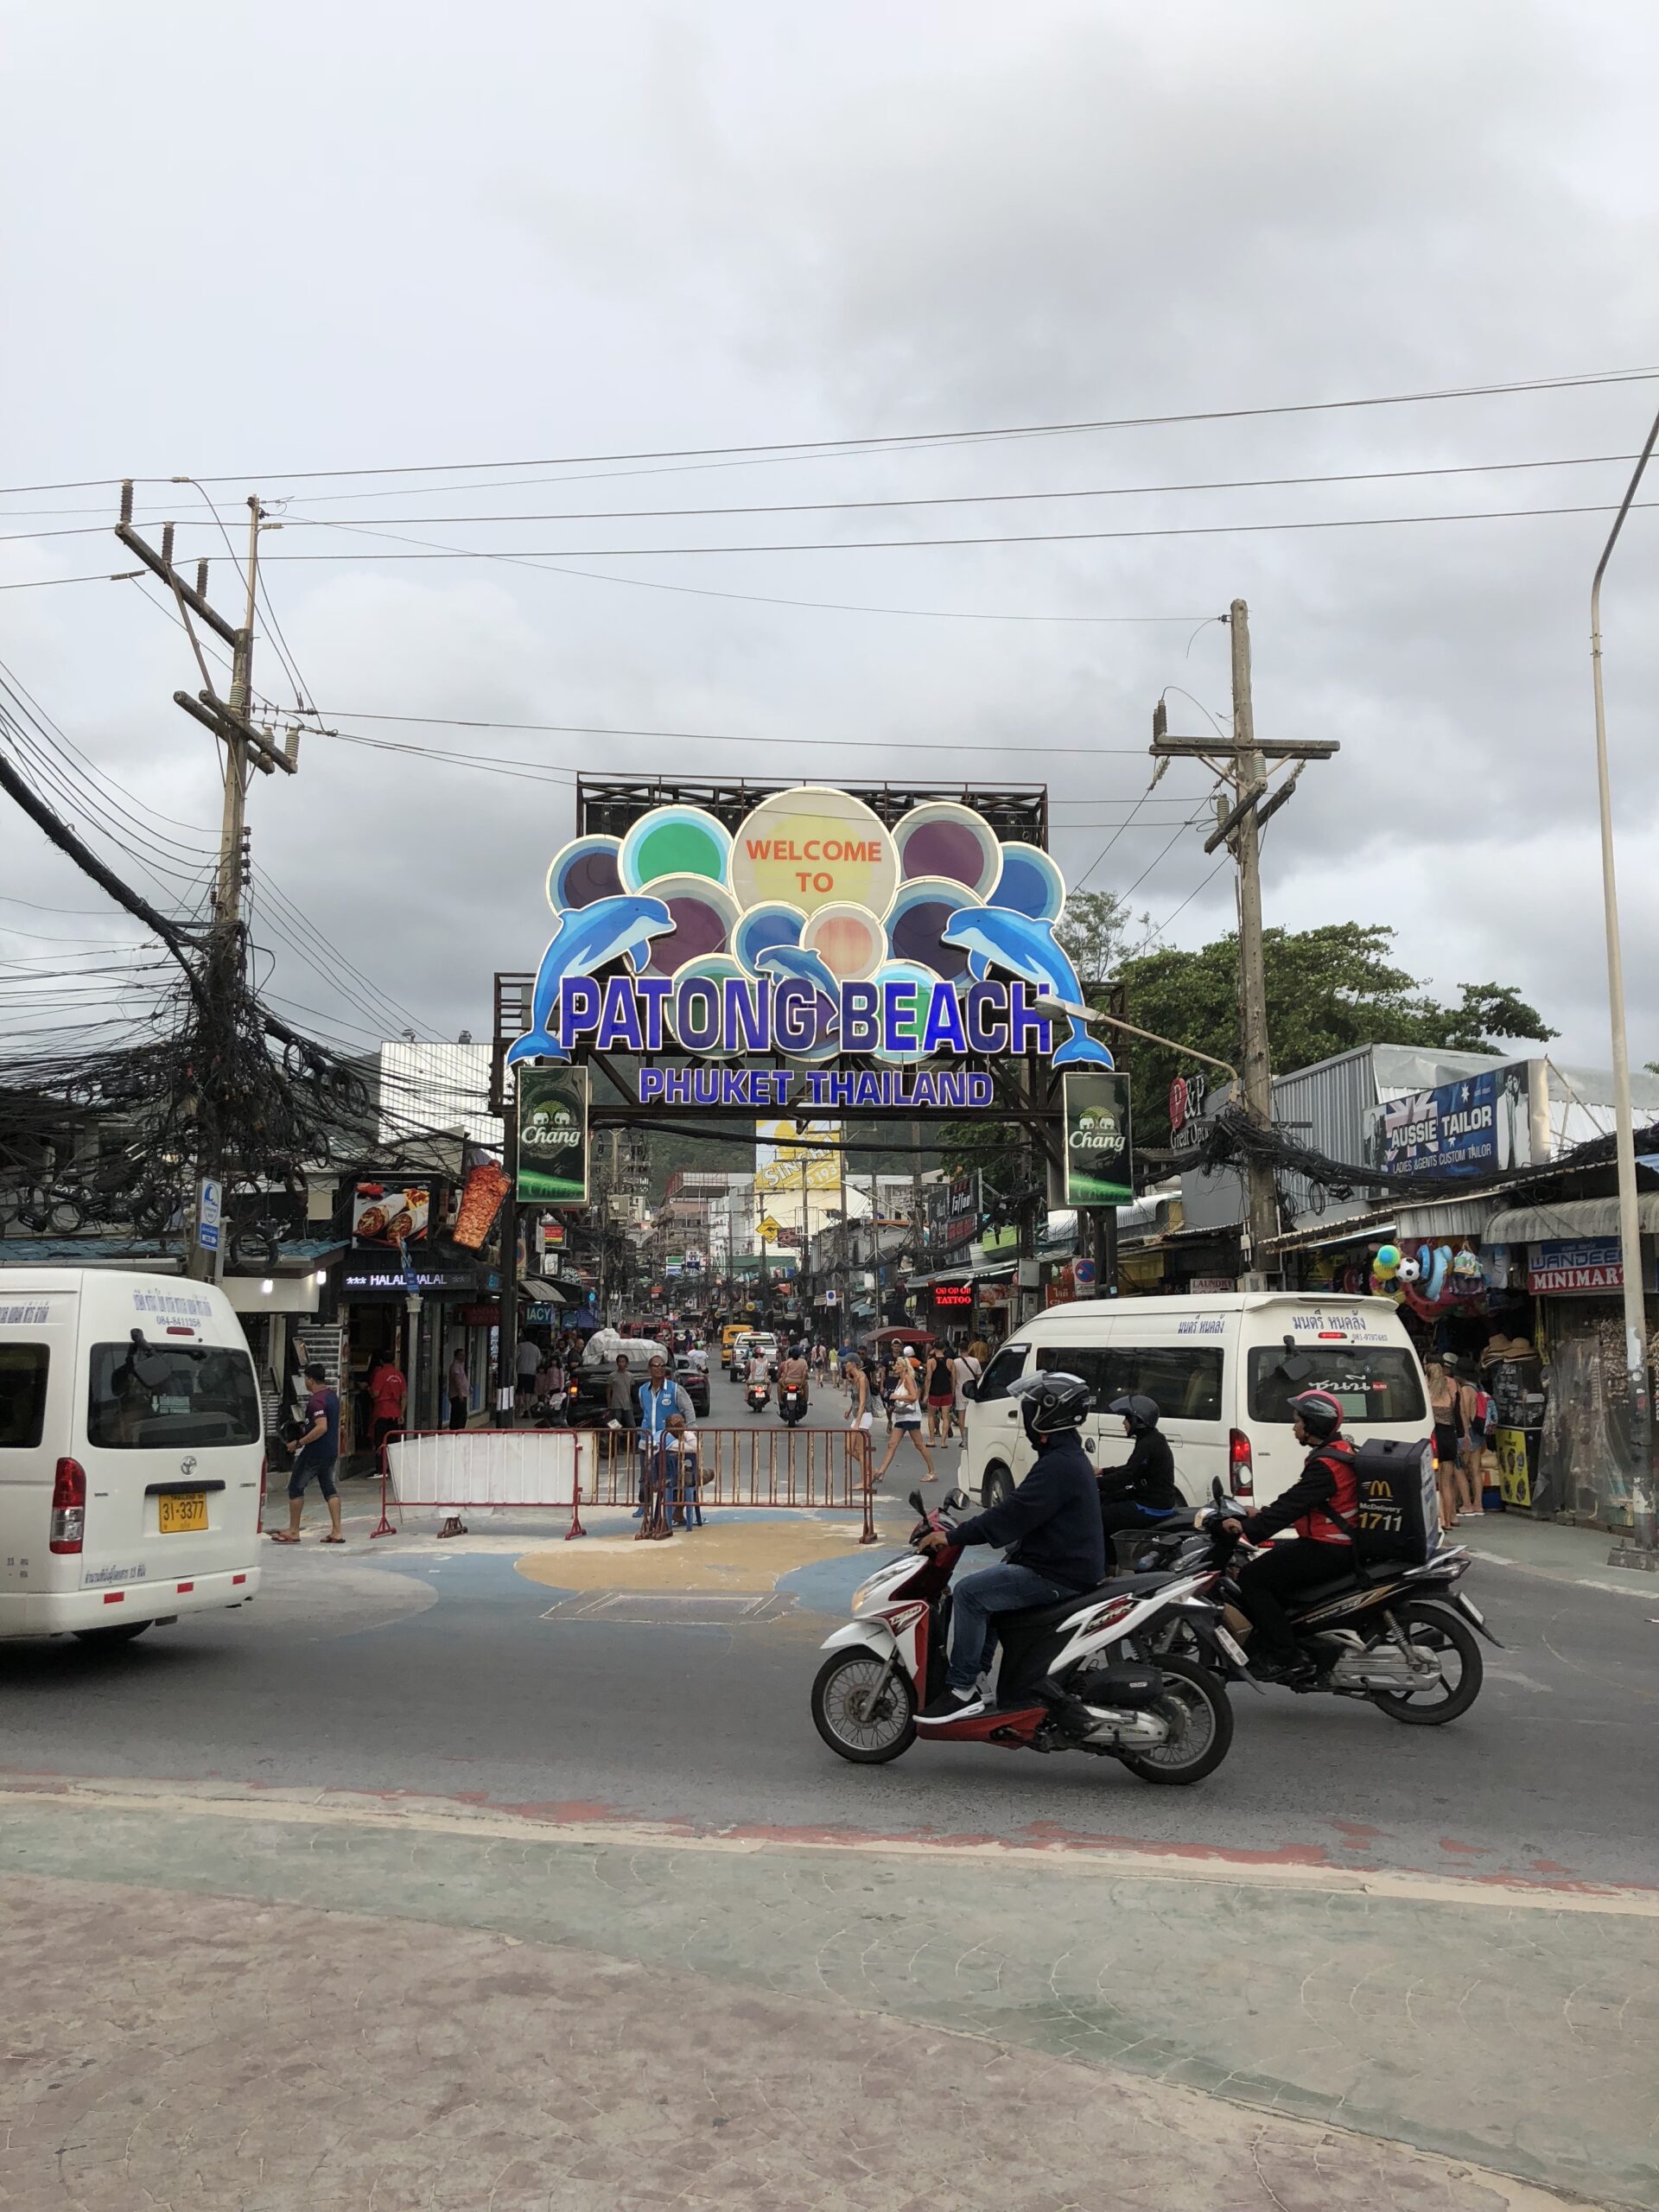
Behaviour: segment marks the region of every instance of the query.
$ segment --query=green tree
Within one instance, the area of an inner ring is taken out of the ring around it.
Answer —
[[[1110,978],[1123,960],[1131,918],[1124,901],[1112,892],[1074,892],[1068,897],[1062,918],[1055,931],[1056,939],[1070,957],[1085,990]]]
[[[1547,1039],[1557,1033],[1514,988],[1496,983],[1464,985],[1452,1005],[1438,1001],[1391,957],[1395,932],[1387,925],[1344,921],[1300,932],[1270,928],[1264,936],[1268,1028],[1274,1072],[1287,1072],[1374,1042],[1470,1051],[1494,1050],[1498,1039]],[[1236,1065],[1240,1054],[1236,938],[1230,935],[1195,950],[1165,949],[1124,961],[1115,978],[1128,992],[1128,1020]],[[1134,1074],[1136,1141],[1155,1147],[1168,1141],[1167,1096],[1171,1081],[1198,1063],[1127,1038],[1115,1050]],[[1211,1083],[1226,1079],[1205,1070]]]

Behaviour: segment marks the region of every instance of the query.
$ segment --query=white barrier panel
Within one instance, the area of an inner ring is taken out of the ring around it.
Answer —
[[[575,1502],[580,1438],[569,1431],[480,1429],[420,1434],[392,1441],[387,1447],[392,1497],[406,1505],[569,1506]]]

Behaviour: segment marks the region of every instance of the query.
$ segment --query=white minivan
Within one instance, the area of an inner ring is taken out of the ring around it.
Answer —
[[[1157,1402],[1182,1494],[1194,1505],[1209,1498],[1213,1478],[1233,1493],[1264,1505],[1295,1481],[1307,1454],[1294,1440],[1287,1401],[1300,1390],[1319,1387],[1338,1396],[1357,1442],[1374,1437],[1421,1440],[1432,1427],[1422,1368],[1394,1304],[1379,1298],[1306,1294],[1234,1294],[1083,1301],[1055,1306],[1023,1325],[988,1364],[969,1402],[961,1482],[987,1506],[1007,1496],[1033,1462],[1009,1385],[1038,1368],[1070,1370],[1090,1385],[1093,1406],[1081,1433],[1089,1456],[1103,1471],[1124,1462],[1130,1448],[1121,1423],[1106,1410],[1116,1398],[1141,1393]]]
[[[264,1464],[263,1411],[245,1337],[224,1292],[209,1284],[135,1272],[20,1266],[0,1272],[0,1637],[73,1634],[87,1641],[119,1643],[183,1615],[245,1604],[257,1593]]]

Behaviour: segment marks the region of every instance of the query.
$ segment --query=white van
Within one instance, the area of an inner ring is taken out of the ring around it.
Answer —
[[[1300,1390],[1320,1387],[1338,1396],[1357,1442],[1373,1437],[1421,1440],[1431,1429],[1425,1376],[1393,1302],[1377,1298],[1266,1293],[1081,1301],[1053,1306],[1026,1323],[988,1363],[969,1402],[961,1481],[988,1506],[1008,1495],[1034,1457],[1007,1388],[1023,1374],[1041,1368],[1070,1370],[1090,1384],[1093,1407],[1081,1433],[1090,1458],[1103,1470],[1123,1463],[1130,1449],[1119,1421],[1106,1411],[1114,1399],[1138,1392],[1157,1402],[1182,1494],[1194,1505],[1207,1500],[1215,1477],[1233,1493],[1265,1505],[1295,1480],[1307,1455],[1294,1438],[1287,1401]]]
[[[118,1643],[183,1615],[245,1604],[256,1594],[264,1465],[263,1414],[252,1363],[239,1322],[221,1289],[175,1277],[103,1270],[19,1267],[0,1272],[0,1637],[73,1634],[87,1641]]]

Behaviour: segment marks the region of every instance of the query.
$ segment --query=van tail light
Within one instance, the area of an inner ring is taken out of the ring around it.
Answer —
[[[54,1554],[78,1554],[82,1552],[87,1481],[83,1468],[71,1457],[57,1460],[51,1512],[49,1550]]]
[[[1248,1436],[1241,1430],[1235,1428],[1229,1433],[1230,1493],[1237,1497],[1252,1497],[1254,1490],[1252,1448]]]
[[[265,1502],[268,1465],[268,1456],[262,1453],[259,1482],[258,1504],[256,1534],[262,1535],[264,1532],[264,1510]]]

